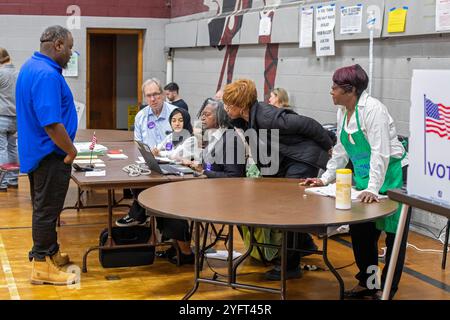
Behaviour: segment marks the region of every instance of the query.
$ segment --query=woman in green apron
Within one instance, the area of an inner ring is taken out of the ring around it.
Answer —
[[[369,203],[378,202],[378,196],[385,193],[390,189],[401,188],[403,184],[402,167],[401,163],[406,154],[404,147],[398,139],[394,123],[386,107],[381,102],[367,94],[368,77],[365,71],[358,65],[340,68],[334,73],[331,94],[335,105],[344,106],[338,112],[338,141],[333,151],[333,155],[327,165],[327,171],[320,178],[310,178],[304,181],[304,185],[321,186],[334,181],[336,176],[336,169],[345,168],[350,159],[353,166],[353,178],[356,189],[364,191],[360,194],[361,201]],[[376,297],[380,294],[388,268],[400,211],[400,207],[396,213],[388,217],[379,219],[374,222],[363,223],[349,226],[356,263],[360,271],[356,276],[359,282],[354,288],[345,292],[345,296],[353,298]],[[387,248],[386,263],[381,276],[381,286],[376,284],[374,275],[378,265],[378,240],[382,231],[386,232],[386,244]],[[397,290],[403,267],[405,255],[405,244],[401,249],[392,286],[391,298]]]

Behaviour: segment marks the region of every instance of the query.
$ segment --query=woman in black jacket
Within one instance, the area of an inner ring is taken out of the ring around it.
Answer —
[[[225,109],[235,126],[246,131],[246,136],[251,137],[249,142],[252,154],[263,176],[290,178],[304,178],[317,176],[319,169],[325,169],[329,156],[328,152],[332,147],[332,141],[328,132],[315,120],[298,114],[291,109],[283,108],[279,109],[265,103],[257,101],[257,92],[253,80],[241,79],[227,85],[224,90],[223,98]],[[287,278],[299,277],[301,273],[299,266],[300,262],[300,253],[296,251],[288,251]],[[317,248],[309,234],[299,234],[299,240],[295,247],[307,250],[313,250]],[[272,280],[280,279],[280,268],[276,267],[266,274],[266,278]],[[292,247],[294,237],[292,233],[288,233],[288,246]],[[264,153],[271,156],[264,157]]]

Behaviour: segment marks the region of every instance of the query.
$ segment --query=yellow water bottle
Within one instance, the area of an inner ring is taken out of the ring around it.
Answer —
[[[336,200],[335,204],[337,209],[346,210],[351,209],[351,197],[352,175],[352,170],[348,169],[337,169],[336,172]]]

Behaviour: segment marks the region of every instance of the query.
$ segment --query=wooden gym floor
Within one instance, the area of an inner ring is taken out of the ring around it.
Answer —
[[[88,273],[82,274],[80,285],[72,287],[30,284],[29,279],[32,264],[28,261],[28,252],[32,245],[31,210],[28,181],[27,176],[22,176],[19,181],[20,187],[0,194],[0,299],[47,299],[51,300],[130,299],[136,300],[151,299],[181,299],[193,285],[193,265],[177,267],[165,260],[156,258],[154,264],[149,266],[126,268],[104,269],[99,264],[97,251],[92,252],[88,258]],[[399,300],[420,299],[450,300],[450,261],[446,270],[441,270],[441,253],[422,253],[408,247],[405,268],[399,290],[395,298]],[[74,210],[63,211],[61,218],[63,226],[58,231],[62,251],[68,253],[75,264],[81,266],[83,254],[87,248],[97,244],[99,233],[105,228],[107,220],[106,209],[85,209],[78,213]],[[326,300],[338,298],[338,283],[329,271],[304,271],[303,278],[287,281],[288,299],[307,299]],[[206,300],[219,299],[278,299],[279,295],[243,290],[237,290],[201,283],[199,289],[192,299]],[[348,235],[329,241],[329,257],[335,267],[347,266],[354,261]],[[238,271],[238,281],[262,285],[278,286],[278,282],[265,282],[263,273],[269,268],[252,259],[247,259]],[[420,248],[442,250],[441,242],[410,232],[409,242]],[[357,270],[355,264],[339,270],[347,289],[356,284],[353,277]],[[90,192],[88,203],[106,203],[106,192]],[[326,267],[321,257],[316,255],[304,258],[301,263]],[[66,205],[74,205],[76,197],[76,187],[72,182],[66,201]],[[210,261],[211,267],[220,273],[226,274],[225,262]],[[243,253],[243,244],[236,231],[235,249]],[[127,213],[124,207],[115,210],[115,219]],[[205,264],[204,273],[213,274]],[[223,242],[216,247],[223,250]]]

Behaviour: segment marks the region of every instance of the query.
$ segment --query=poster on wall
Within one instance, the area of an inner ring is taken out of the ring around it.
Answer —
[[[446,31],[450,30],[450,0],[436,0],[436,31]]]
[[[335,17],[335,4],[329,4],[331,5],[319,6],[316,9],[316,22],[315,26],[316,34],[316,57],[327,56],[331,56],[335,55],[335,41],[334,37]]]
[[[446,205],[450,205],[450,159],[448,150],[450,150],[450,93],[446,84],[450,83],[450,70],[413,70],[411,95],[410,128],[409,164],[408,171],[408,194],[419,196]]]
[[[362,29],[362,12],[363,8],[362,4],[359,4],[355,6],[342,6],[340,11],[341,15],[340,22],[340,34],[350,34],[361,33]]]
[[[70,61],[68,63],[66,68],[64,70],[63,68],[63,73],[62,73],[64,77],[78,77],[78,53],[76,52],[74,52],[71,57]]]
[[[299,36],[300,34],[299,44],[299,48],[311,48],[312,46],[313,34],[313,21],[314,11],[313,7],[309,8],[302,7],[300,10],[301,20],[300,25],[300,29]]]

